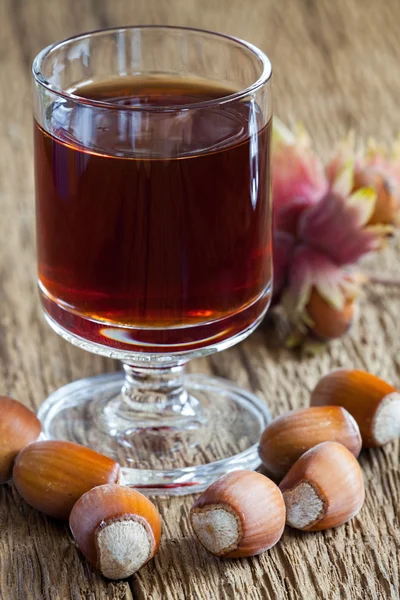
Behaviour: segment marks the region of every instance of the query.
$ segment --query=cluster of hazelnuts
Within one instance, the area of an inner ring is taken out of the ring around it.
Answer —
[[[382,446],[400,435],[400,392],[372,374],[361,371],[337,370],[322,378],[312,393],[310,407],[290,412],[272,421],[262,435],[259,448],[261,460],[272,478],[281,480],[279,485],[261,473],[239,470],[224,475],[203,492],[190,510],[190,521],[197,538],[208,551],[219,557],[247,557],[262,553],[277,543],[282,536],[285,524],[301,530],[316,531],[341,525],[356,515],[364,503],[364,481],[357,457],[362,447]],[[68,520],[72,534],[78,546],[90,563],[110,579],[128,578],[156,554],[161,535],[161,518],[155,505],[138,491],[121,485],[119,463],[84,446],[64,441],[37,441],[41,432],[40,423],[35,414],[16,400],[0,396],[0,483],[13,479],[15,487],[28,504],[53,517]]]

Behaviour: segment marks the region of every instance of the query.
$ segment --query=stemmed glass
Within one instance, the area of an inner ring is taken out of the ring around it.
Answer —
[[[81,35],[45,48],[33,62],[38,266],[40,296],[47,321],[58,334],[80,348],[122,361],[124,370],[71,383],[51,394],[39,411],[45,437],[81,442],[120,461],[126,482],[153,494],[181,494],[201,490],[222,473],[239,468],[255,468],[258,464],[257,441],[270,416],[267,407],[252,394],[223,379],[183,373],[188,360],[223,350],[247,337],[261,321],[269,305],[271,293],[271,235],[269,158],[271,109],[271,66],[266,56],[254,46],[238,39],[205,31],[174,27],[150,26],[102,30]]]

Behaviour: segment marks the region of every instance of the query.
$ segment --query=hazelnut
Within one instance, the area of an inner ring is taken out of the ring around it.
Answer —
[[[44,513],[57,518],[67,519],[74,504],[83,494],[93,487],[107,483],[118,483],[120,476],[120,467],[118,463],[111,459],[83,446],[67,441],[50,441],[33,442],[19,453],[14,465],[13,476],[15,487],[27,503]]]
[[[354,517],[362,507],[365,495],[363,477],[360,466],[352,453],[341,444],[334,442],[323,442],[302,455],[289,471],[279,486],[282,492],[286,507],[286,521],[289,526],[302,530],[315,531],[339,526]]]
[[[289,412],[273,420],[266,428],[261,437],[259,448],[259,454],[264,465],[272,475],[280,476],[284,475],[300,456],[309,449],[324,441],[337,441],[347,447],[357,457],[361,449],[361,438],[358,426],[354,419],[344,408],[337,406],[323,406],[321,407],[311,407]]]
[[[161,520],[157,509],[151,501],[136,490],[118,485],[109,484],[96,487],[85,493],[76,503],[71,512],[69,522],[72,534],[78,546],[90,563],[109,579],[122,579],[130,576],[137,571],[155,555],[159,545],[161,533]]]
[[[340,337],[347,333],[351,326],[354,317],[356,305],[355,298],[346,298],[342,309],[340,310],[330,305],[318,292],[314,287],[311,293],[309,301],[306,307],[307,313],[311,321],[310,326],[311,331],[320,339],[325,340],[335,339]]]
[[[190,512],[190,518],[193,529],[198,539],[207,550],[216,556],[232,558],[237,557],[246,557],[259,554],[270,548],[278,542],[282,535],[285,523],[285,508],[281,492],[277,486],[269,479],[260,473],[242,470],[226,474],[216,481],[197,499]]]
[[[40,422],[34,413],[28,408],[19,402],[8,397],[0,396],[0,410],[1,414],[0,425],[0,483],[3,483],[11,479],[14,460],[21,450],[30,443],[36,441],[40,435],[41,431],[41,426]]]
[[[344,407],[356,420],[360,430],[364,447],[374,447],[381,446],[400,436],[400,394],[397,389],[376,376],[364,371],[356,370],[339,369],[328,374],[320,380],[311,395],[311,406],[336,405]]]

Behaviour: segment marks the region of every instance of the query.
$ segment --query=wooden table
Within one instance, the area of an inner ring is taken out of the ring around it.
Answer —
[[[34,217],[31,128],[30,63],[35,54],[50,42],[86,30],[132,23],[161,23],[203,27],[236,35],[255,43],[269,54],[275,67],[275,111],[283,120],[302,119],[311,132],[319,149],[327,154],[337,138],[351,127],[364,136],[372,135],[383,141],[391,141],[400,128],[400,2],[394,0],[170,0],[3,0],[1,13],[0,60],[1,93],[0,156],[0,393],[10,394],[37,409],[47,394],[69,381],[116,368],[115,364],[69,346],[46,326],[39,305],[35,280]],[[400,596],[400,534],[398,524],[400,495],[399,444],[394,443],[381,450],[364,452],[361,459],[368,491],[364,509],[350,524],[324,533],[303,534],[288,530],[277,547],[257,558],[233,562],[214,559],[195,542],[187,522],[192,497],[158,502],[164,522],[163,542],[157,557],[128,582],[109,582],[94,572],[76,550],[66,527],[28,508],[10,484],[0,487],[0,600],[134,599],[210,599],[221,598],[313,600],[398,600]],[[192,365],[192,369],[216,373],[250,388],[270,403],[274,415],[306,403],[309,391],[321,374],[339,365],[365,368],[400,385],[399,290],[374,287],[368,291],[351,334],[315,358],[301,360],[281,347],[276,332],[265,324],[240,346]],[[378,270],[396,268],[400,255],[395,242],[373,266]]]

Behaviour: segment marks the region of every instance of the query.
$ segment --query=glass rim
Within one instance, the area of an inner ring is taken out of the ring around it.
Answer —
[[[89,106],[125,111],[135,111],[150,112],[171,111],[200,108],[212,105],[219,105],[242,99],[252,93],[256,92],[268,82],[272,75],[272,65],[267,55],[256,46],[240,38],[217,32],[199,28],[164,25],[133,25],[131,26],[104,28],[75,35],[53,43],[41,50],[34,59],[32,65],[32,72],[34,80],[40,85],[59,97]],[[53,51],[71,42],[102,35],[106,33],[117,33],[129,30],[142,30],[140,29],[168,30],[201,33],[221,38],[246,48],[256,56],[262,65],[262,71],[259,77],[251,84],[242,90],[217,98],[187,104],[147,106],[123,106],[110,102],[86,98],[64,90],[50,83],[43,75],[41,68],[45,59]]]

